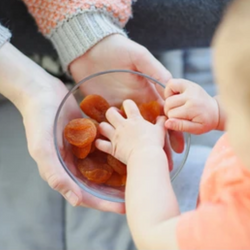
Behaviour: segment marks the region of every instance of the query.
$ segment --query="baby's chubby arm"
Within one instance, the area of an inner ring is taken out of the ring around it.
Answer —
[[[177,201],[173,191],[169,174],[168,161],[165,151],[163,149],[166,130],[164,129],[165,117],[158,117],[157,124],[151,124],[143,119],[135,103],[131,99],[122,103],[127,116],[126,120],[114,107],[108,110],[106,116],[109,123],[100,123],[100,132],[111,141],[97,140],[96,145],[99,149],[114,156],[127,165],[128,171],[125,200],[126,200],[126,209],[129,226],[134,240],[139,249],[178,249],[175,233],[176,219],[171,219],[179,215],[179,210]]]
[[[164,110],[166,115],[169,119],[165,123],[166,128],[168,129],[196,134],[200,134],[208,132],[212,130],[224,130],[225,122],[226,118],[218,97],[212,97],[201,87],[199,85],[187,80],[181,79],[171,79],[168,83],[165,89],[165,101]]]

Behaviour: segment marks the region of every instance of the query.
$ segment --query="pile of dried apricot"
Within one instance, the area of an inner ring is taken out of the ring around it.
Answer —
[[[109,103],[102,97],[98,95],[87,95],[80,104],[81,110],[90,118],[80,118],[70,121],[64,129],[64,136],[71,146],[71,152],[76,158],[76,165],[81,174],[90,181],[100,184],[103,184],[114,187],[126,186],[127,166],[112,156],[98,150],[95,146],[95,140],[102,137],[98,131],[98,126],[100,122],[107,121],[105,116],[106,112],[110,107]],[[138,107],[144,119],[152,123],[156,123],[156,119],[161,113],[161,105],[156,101],[152,101],[152,102],[140,104]],[[125,116],[124,108],[121,108],[121,113]]]

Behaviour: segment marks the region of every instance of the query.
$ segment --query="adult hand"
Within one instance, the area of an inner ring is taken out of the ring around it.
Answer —
[[[29,151],[31,155],[36,162],[41,176],[52,188],[59,192],[74,206],[84,206],[106,211],[121,213],[125,212],[123,204],[109,202],[97,198],[85,192],[70,178],[61,165],[59,161],[55,150],[54,143],[53,126],[55,117],[58,107],[68,91],[62,82],[48,74],[41,68],[22,54],[9,44],[0,49],[0,82],[0,92],[3,92],[17,107],[22,115],[25,128]],[[58,145],[65,162],[69,167],[72,163],[65,152],[63,142],[63,130],[65,126],[71,119],[81,116],[76,100],[72,97],[66,104],[64,110],[59,119],[59,136]]]
[[[69,69],[76,83],[85,77],[97,72],[115,69],[125,69],[140,72],[148,75],[165,84],[171,79],[171,75],[158,60],[157,61],[146,48],[121,35],[112,35],[105,38],[97,44],[85,54],[72,62]],[[82,86],[82,91],[85,93],[94,92],[99,93],[109,101],[113,105],[121,105],[124,99],[131,99],[139,103],[159,98],[158,91],[163,96],[164,90],[162,87],[151,84],[145,79],[128,73],[118,73],[116,74],[109,74],[94,80],[89,84]],[[116,99],[112,98],[114,97],[113,91],[115,91]]]
[[[97,44],[82,56],[72,62],[69,69],[76,82],[78,82],[88,75],[102,71],[116,69],[124,69],[131,70],[143,73],[157,80],[165,85],[172,77],[170,72],[144,47],[121,35],[112,35],[105,38]],[[108,100],[111,105],[115,105],[119,107],[125,99],[130,99],[138,103],[147,102],[156,99],[163,104],[164,94],[164,90],[161,86],[151,83],[144,78],[132,74],[124,73],[113,73],[107,75],[101,76],[88,82],[81,87],[84,94],[99,94]],[[176,152],[182,152],[184,144],[182,133],[170,131],[170,139],[172,147]]]
[[[22,113],[28,142],[29,150],[31,155],[37,163],[40,174],[43,179],[49,183],[50,187],[61,193],[73,206],[82,206],[89,207],[105,211],[109,211],[123,213],[124,209],[123,205],[105,201],[97,198],[81,190],[76,184],[68,175],[62,167],[59,161],[55,150],[53,138],[53,125],[55,116],[58,108],[67,91],[63,83],[52,77],[44,74],[40,78],[38,84],[35,79],[32,84],[43,86],[41,90],[37,92],[36,96],[28,101],[25,106]],[[63,142],[63,129],[69,121],[77,117],[82,117],[77,103],[73,97],[65,103],[65,107],[59,119],[58,133],[59,137],[58,144],[61,154],[67,166],[71,166],[71,170],[74,174],[75,167],[72,160],[65,150]]]

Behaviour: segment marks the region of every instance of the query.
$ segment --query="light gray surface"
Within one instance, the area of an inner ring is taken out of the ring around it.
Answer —
[[[19,250],[27,249],[27,241],[30,249],[49,249],[54,250],[62,249],[63,243],[63,234],[62,219],[63,211],[62,207],[63,201],[62,197],[56,192],[51,192],[50,188],[46,185],[39,176],[36,166],[32,159],[28,155],[24,131],[21,118],[14,106],[7,102],[2,102],[0,106],[0,250],[8,249]]]
[[[36,165],[28,155],[24,131],[21,118],[15,107],[8,102],[1,100],[0,105],[0,250],[61,250],[65,249],[70,250],[133,250],[134,246],[124,216],[101,212],[84,208],[73,208],[65,202],[59,194],[52,190],[39,177]],[[174,182],[174,186],[182,212],[195,208],[201,172],[212,147],[218,136],[217,132],[193,138],[193,145],[187,162],[184,169]],[[212,95],[215,91],[209,71],[210,59],[208,50],[197,50],[190,53],[183,53],[175,52],[166,55],[165,61],[166,67],[171,61],[176,63],[175,68],[172,64],[173,70],[178,77],[184,76],[190,80],[194,80],[209,90]]]

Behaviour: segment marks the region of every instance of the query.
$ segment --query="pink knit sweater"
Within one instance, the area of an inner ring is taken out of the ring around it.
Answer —
[[[69,65],[73,60],[82,55],[102,39],[112,34],[120,34],[126,36],[126,33],[122,30],[131,15],[131,10],[132,0],[22,0],[27,6],[29,11],[36,21],[40,31],[49,39],[50,39],[58,53],[62,65],[65,71],[67,71]],[[6,29],[0,25],[0,47],[6,40],[10,38],[10,34],[7,29]]]
[[[55,29],[71,18],[85,12],[100,12],[105,13],[117,23],[121,26],[125,25],[128,19],[131,14],[131,0],[23,0],[26,4],[30,12],[34,17],[42,33],[46,35],[52,34],[54,29]]]

